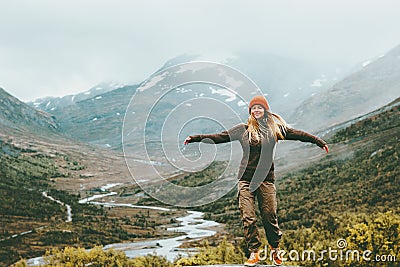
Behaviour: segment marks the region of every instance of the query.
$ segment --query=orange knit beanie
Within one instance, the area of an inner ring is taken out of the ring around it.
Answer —
[[[251,107],[257,104],[262,106],[265,110],[265,111],[269,111],[269,109],[270,109],[267,101],[265,97],[261,95],[256,95],[258,96],[253,97],[251,101],[250,100],[249,109],[249,114],[251,114]]]

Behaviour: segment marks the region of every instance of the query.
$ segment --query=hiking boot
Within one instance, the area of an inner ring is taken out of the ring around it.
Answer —
[[[246,262],[243,264],[246,266],[255,266],[260,260],[259,252],[257,250],[256,252],[252,252],[250,256]]]
[[[279,247],[275,248],[274,249],[271,245],[270,247],[272,255],[271,254],[274,265],[278,266],[281,265],[282,265],[283,259],[282,260],[282,255],[281,255]]]

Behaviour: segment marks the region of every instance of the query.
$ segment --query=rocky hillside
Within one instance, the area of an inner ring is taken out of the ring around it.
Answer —
[[[112,147],[117,148],[121,148],[121,142],[122,126],[125,110],[129,102],[137,87],[136,85],[133,86],[127,86],[87,99],[80,101],[68,106],[59,108],[53,111],[51,111],[60,123],[60,131],[77,139],[106,148]]]
[[[299,125],[307,130],[313,130],[322,129],[357,117],[361,115],[372,111],[382,106],[387,104],[400,96],[400,45],[370,63],[369,61],[364,63],[362,68],[339,82],[326,92],[317,94],[302,103],[294,112],[289,120],[294,126]]]
[[[43,131],[49,131],[54,132],[58,130],[59,126],[54,116],[50,114],[43,111],[37,110],[27,105],[16,98],[7,93],[4,89],[0,88],[0,124],[4,130],[6,127],[22,131],[34,131],[38,130]]]
[[[114,183],[116,179],[126,182],[130,182],[131,178],[120,154],[89,145],[65,135],[60,132],[60,126],[55,120],[53,116],[45,112],[37,110],[20,101],[0,88],[0,110],[0,143],[4,144],[0,152],[5,152],[9,157],[14,155],[14,149],[25,152],[34,153],[34,155],[41,154],[46,157],[53,158],[64,157],[69,158],[74,157],[75,161],[88,166],[83,169],[75,170],[77,176],[62,175],[60,188],[77,192],[80,187],[74,180],[78,176],[86,177],[81,182],[82,187],[87,188],[97,187],[100,184]],[[114,165],[111,170],[111,165]]]

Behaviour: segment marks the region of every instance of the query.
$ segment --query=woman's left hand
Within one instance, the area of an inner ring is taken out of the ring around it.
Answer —
[[[329,152],[329,148],[328,145],[325,144],[323,147],[320,147],[326,151],[327,154]]]

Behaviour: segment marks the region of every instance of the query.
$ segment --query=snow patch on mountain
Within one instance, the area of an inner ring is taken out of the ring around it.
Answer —
[[[368,60],[362,63],[362,67],[365,67],[371,63],[371,60]]]
[[[243,100],[240,100],[240,102],[239,100],[237,104],[240,108],[242,106],[246,106],[246,104]]]
[[[227,102],[230,102],[236,99],[237,98],[235,94],[230,91],[226,89],[216,89],[212,87],[209,87],[209,90],[210,88],[212,94],[218,94],[222,96],[228,96],[228,99],[224,100]]]

